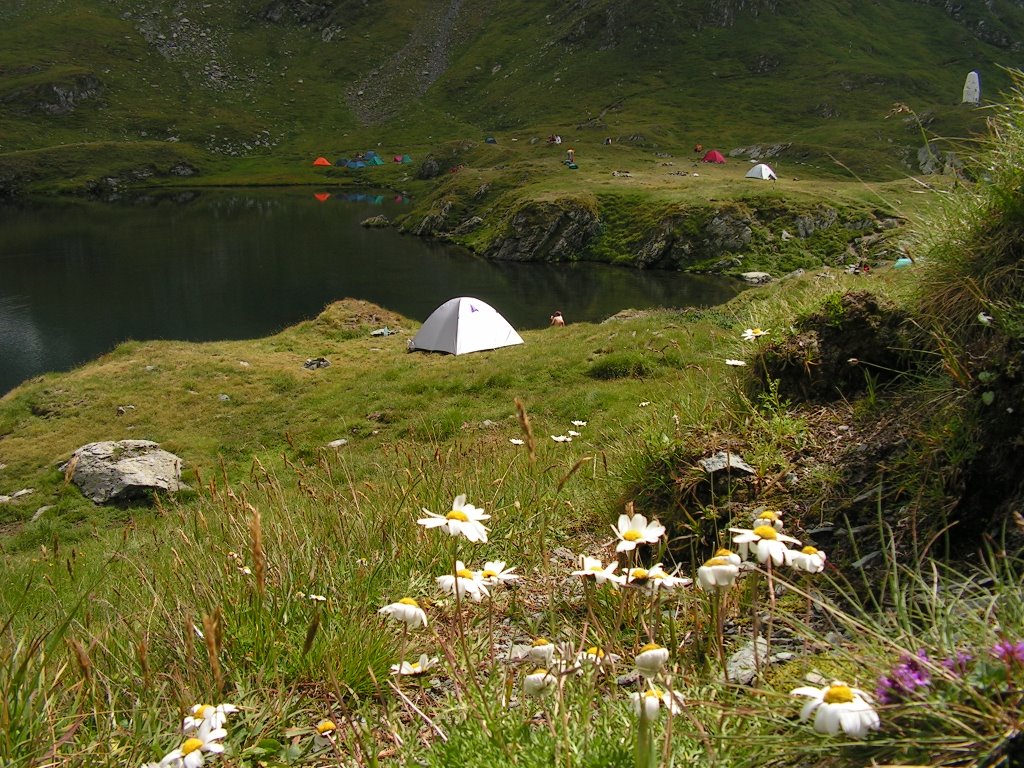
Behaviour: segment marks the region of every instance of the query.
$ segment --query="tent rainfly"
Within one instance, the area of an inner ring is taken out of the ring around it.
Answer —
[[[438,351],[456,355],[520,344],[524,341],[503,316],[487,303],[473,297],[457,297],[449,300],[436,309],[427,319],[409,345],[409,350]]]
[[[763,163],[759,163],[751,168],[745,175],[748,178],[752,178],[764,180],[777,180],[777,177],[774,171],[767,165]]]
[[[709,163],[724,164],[726,160],[722,153],[716,150],[710,150],[701,159],[702,162]]]
[[[330,161],[325,158],[321,156],[315,159],[313,163],[314,166],[329,166],[331,165]]]

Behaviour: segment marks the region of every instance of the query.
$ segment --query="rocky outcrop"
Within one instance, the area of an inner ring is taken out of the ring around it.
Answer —
[[[593,210],[577,202],[564,200],[555,202],[528,202],[512,215],[503,233],[484,254],[488,259],[515,261],[569,261],[583,256],[602,229],[597,215]]]
[[[38,112],[49,115],[62,115],[72,113],[82,102],[96,98],[102,94],[104,87],[99,78],[90,73],[83,73],[48,82],[38,83],[22,88],[17,88],[0,97],[0,101],[20,106],[27,111]]]
[[[144,440],[124,440],[91,443],[78,448],[62,469],[86,497],[97,503],[119,502],[147,495],[154,491],[176,492],[186,487],[180,480],[182,461],[179,457],[160,448],[157,443]]]

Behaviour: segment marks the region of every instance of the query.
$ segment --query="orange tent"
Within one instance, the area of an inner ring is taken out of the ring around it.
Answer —
[[[316,159],[313,163],[314,166],[329,166],[332,164],[326,158],[321,156]]]
[[[331,193],[321,192],[318,193],[314,193],[314,198],[320,202],[324,202],[331,198]]]

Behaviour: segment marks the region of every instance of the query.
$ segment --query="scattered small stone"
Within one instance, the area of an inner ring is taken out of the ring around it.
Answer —
[[[480,424],[481,428],[492,428],[498,425],[495,422],[489,419],[486,419]]]
[[[226,394],[222,393],[217,396],[219,401],[226,402],[231,400],[230,396]]]
[[[151,372],[155,370],[156,370],[156,366],[150,365],[145,366],[145,368],[146,372]]]
[[[757,637],[756,641],[747,643],[729,657],[726,664],[727,674],[730,682],[746,685],[753,681],[757,674],[758,670],[755,660],[755,642],[757,643],[757,658],[763,668],[770,663],[768,643],[762,637]]]
[[[341,438],[332,441],[327,444],[327,447],[332,448],[338,448],[348,444],[348,439]]]
[[[308,370],[312,370],[329,367],[331,364],[325,357],[321,357],[307,359],[302,366]]]
[[[246,361],[242,360],[239,360],[239,365],[246,368],[250,367],[250,363]]]
[[[126,405],[118,406],[116,411],[118,416],[122,416],[126,414],[130,410],[135,410],[136,408],[134,405],[128,404]]]
[[[385,326],[384,327],[374,330],[369,334],[373,337],[386,337],[392,335],[398,332],[391,330],[389,327]]]
[[[740,273],[740,278],[750,284],[760,285],[771,282],[772,278],[770,274],[766,272],[752,271],[750,272]]]
[[[39,520],[44,514],[52,509],[54,509],[54,505],[45,505],[38,508],[31,518],[30,522],[35,522]]]
[[[735,470],[742,473],[750,475],[756,475],[756,470],[748,464],[739,456],[730,452],[721,451],[709,457],[703,458],[696,463],[706,474],[713,474],[722,470]]]

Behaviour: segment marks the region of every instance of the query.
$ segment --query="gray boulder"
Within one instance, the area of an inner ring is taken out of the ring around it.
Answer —
[[[163,449],[155,442],[143,440],[121,440],[90,443],[79,448],[62,468],[84,495],[97,503],[122,501],[144,495],[155,490],[174,492],[187,487],[180,480],[182,461],[179,457]]]

